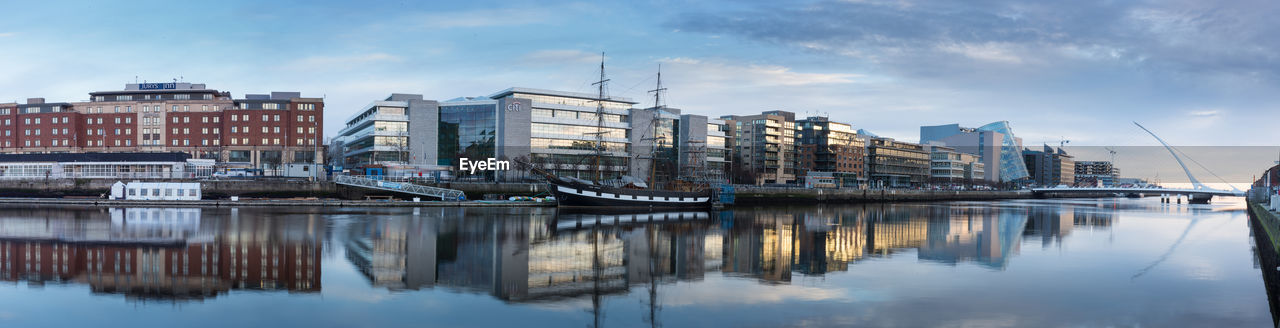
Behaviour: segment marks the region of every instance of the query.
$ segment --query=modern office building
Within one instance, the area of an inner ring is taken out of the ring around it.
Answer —
[[[952,124],[933,126],[921,126],[920,131],[920,143],[925,144],[932,142],[937,142],[954,149],[959,152],[978,155],[984,164],[986,173],[985,180],[992,182],[1010,182],[1029,177],[1029,174],[1022,158],[1022,140],[1014,136],[1007,122],[1001,121],[991,123],[978,128],[972,128],[962,127],[957,124]]]
[[[854,131],[849,124],[832,122],[826,117],[811,117],[795,122],[799,133],[798,141],[797,170],[799,176],[806,176],[812,173],[821,173],[824,177],[829,176],[834,180],[836,185],[843,187],[857,187],[865,184],[867,180],[865,171],[866,141]]]
[[[875,188],[896,187],[913,187],[922,185],[928,181],[930,175],[931,157],[929,151],[925,150],[923,145],[895,140],[881,137],[882,138],[870,138],[867,145],[867,155],[866,164],[870,185]]]
[[[233,99],[229,92],[207,88],[204,84],[175,82],[171,83],[128,83],[123,90],[90,92],[88,102],[47,102],[42,98],[29,98],[25,104],[0,104],[0,120],[4,124],[0,139],[0,153],[148,152],[185,152],[196,158],[213,159],[225,165],[262,169],[269,172],[278,169],[282,163],[311,163],[322,157],[318,143],[323,135],[323,99],[301,97],[299,92],[274,92],[270,94],[246,95],[244,99]]]
[[[514,87],[493,94],[488,97],[496,100],[499,109],[497,117],[496,154],[497,158],[522,159],[557,175],[594,179],[611,179],[630,173],[631,121],[632,108],[636,103],[628,98],[610,97],[603,101],[597,100],[598,95],[582,93]],[[597,104],[602,105],[603,116],[597,116]],[[507,172],[498,172],[500,178]],[[597,148],[597,141],[603,143]],[[597,164],[597,151],[600,156]]]
[[[516,169],[505,171],[463,172],[459,169],[461,160],[482,161],[490,158],[531,164],[558,175],[596,179],[597,134],[603,143],[598,173],[606,180],[631,173],[631,118],[633,102],[625,98],[614,97],[603,102],[603,117],[597,117],[597,95],[517,87],[503,90],[486,97],[460,97],[441,102],[426,99],[416,94],[393,94],[385,99],[371,103],[347,120],[347,125],[330,146],[343,152],[343,166],[350,167],[371,164],[400,165],[430,170],[453,168],[456,179],[479,179],[505,181],[521,180],[529,176],[526,171]],[[674,125],[679,116],[666,115],[669,125],[665,130],[667,146],[676,140]]]
[[[1115,167],[1111,161],[1077,161],[1074,166],[1074,180],[1077,185],[1088,186],[1093,186],[1114,187],[1120,172],[1119,168]]]
[[[428,141],[428,134],[435,134],[437,130],[436,123],[440,104],[433,100],[424,100],[421,95],[411,94],[392,94],[383,100],[371,102],[346,120],[345,126],[334,139],[331,145],[332,151],[340,153],[342,161],[334,164],[345,168],[355,168],[365,165],[435,165],[437,157],[436,143]]]
[[[742,116],[732,115],[721,117],[734,133],[733,151],[743,170],[747,171],[757,185],[768,184],[787,184],[796,182],[796,129],[794,113],[785,111],[767,111],[757,115]],[[734,181],[738,183],[746,183],[749,181]]]
[[[1037,151],[1026,148],[1023,152],[1026,167],[1031,174],[1032,181],[1037,184],[1043,186],[1072,185],[1075,181],[1074,175],[1075,170],[1073,157],[1060,148],[1055,149],[1045,144],[1042,150]]]
[[[929,150],[931,158],[930,178],[935,183],[980,183],[984,181],[985,175],[985,164],[979,159],[977,155],[959,152],[953,148],[939,145],[935,143],[924,146]]]
[[[683,130],[681,110],[664,106],[632,110],[630,116],[632,129],[630,135],[631,152],[634,156],[629,175],[658,186],[671,181],[682,175],[682,167],[689,162],[680,154],[686,154],[691,140],[701,139],[705,142],[705,130],[690,131],[686,125]],[[695,132],[699,136],[689,136]]]
[[[725,121],[708,117],[688,114],[682,116],[682,130],[689,131],[685,134],[690,141],[682,142],[685,148],[681,150],[683,161],[681,166],[704,170],[700,175],[711,181],[720,182],[727,182],[731,158],[728,146],[728,128]],[[703,147],[702,154],[698,152],[697,134],[696,127],[702,125],[705,120],[705,138],[700,146]]]

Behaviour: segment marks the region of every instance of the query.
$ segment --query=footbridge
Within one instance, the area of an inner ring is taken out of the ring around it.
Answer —
[[[398,192],[439,198],[448,201],[457,201],[466,200],[465,192],[458,190],[419,185],[406,182],[388,181],[348,175],[337,175],[334,180],[335,184],[371,189]]]
[[[1198,189],[1158,188],[1117,188],[1073,187],[1061,187],[1057,188],[1035,188],[1031,189],[1032,193],[1037,195],[1058,194],[1092,194],[1107,193],[1120,194],[1127,196],[1176,195],[1186,195],[1191,203],[1208,203],[1213,196],[1228,196],[1241,197],[1246,194],[1242,191],[1234,191],[1211,189],[1212,188]]]
[[[1215,196],[1244,196],[1245,192],[1237,189],[1229,190],[1222,190],[1209,187],[1200,182],[1191,172],[1180,157],[1177,151],[1154,133],[1137,122],[1132,122],[1137,126],[1157,140],[1167,150],[1184,171],[1192,185],[1191,189],[1163,188],[1074,188],[1070,187],[1054,188],[1038,188],[1032,189],[1033,194],[1042,195],[1049,193],[1058,194],[1115,193],[1122,193],[1127,196],[1164,195],[1186,195],[1191,203],[1207,204]],[[1208,168],[1201,165],[1204,170],[1214,174]]]

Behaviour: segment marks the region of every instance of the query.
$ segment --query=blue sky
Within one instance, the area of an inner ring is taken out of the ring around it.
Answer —
[[[1152,145],[1157,144],[1128,121],[1140,121],[1176,145],[1274,145],[1280,134],[1274,123],[1280,121],[1280,41],[1279,4],[1269,1],[1165,1],[1029,3],[992,0],[935,2],[869,1],[711,1],[561,2],[557,1],[375,2],[282,1],[278,2],[72,1],[3,3],[0,11],[11,13],[0,25],[0,102],[43,96],[52,101],[84,101],[89,91],[118,89],[136,77],[156,82],[181,77],[235,94],[293,91],[326,98],[328,136],[357,108],[391,93],[420,93],[432,99],[484,95],[513,86],[588,92],[597,72],[600,51],[607,52],[612,95],[636,98],[647,107],[657,65],[663,64],[668,106],[703,115],[746,114],[781,108],[803,115],[824,114],[885,136],[916,141],[920,125],[955,123],[976,127],[995,120],[1008,120],[1029,145],[1069,138],[1072,145]]]

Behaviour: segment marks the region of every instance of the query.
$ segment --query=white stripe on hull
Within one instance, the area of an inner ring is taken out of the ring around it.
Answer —
[[[662,197],[644,196],[622,195],[610,193],[605,193],[593,191],[579,191],[578,189],[559,186],[555,187],[561,192],[586,197],[609,200],[643,201],[645,202],[688,203],[704,203],[708,201],[710,197]]]

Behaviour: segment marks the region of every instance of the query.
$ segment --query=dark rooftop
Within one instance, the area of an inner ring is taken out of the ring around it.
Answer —
[[[47,153],[25,154],[0,154],[0,163],[48,162],[171,162],[184,162],[190,158],[190,154],[179,152],[137,152],[103,153],[89,152],[91,153]]]

